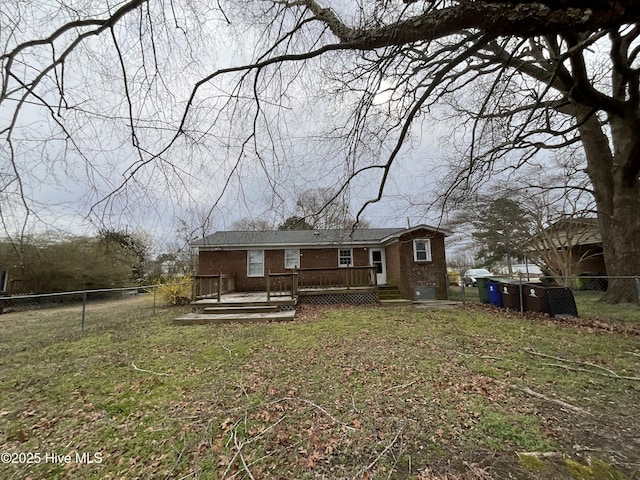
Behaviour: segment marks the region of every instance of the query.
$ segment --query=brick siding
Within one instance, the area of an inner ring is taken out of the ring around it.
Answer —
[[[447,299],[446,264],[443,234],[421,229],[401,236],[399,240],[385,247],[385,255],[388,283],[398,285],[403,298],[414,299],[414,288],[419,287],[434,287],[438,299]],[[234,274],[236,291],[266,291],[266,275],[269,271],[273,273],[282,273],[287,271],[284,267],[284,249],[265,250],[265,277],[247,277],[247,250],[211,251],[200,251],[198,274],[202,275],[223,273]],[[300,252],[300,268],[338,268],[338,248],[302,248]],[[414,262],[413,239],[430,238],[432,262]],[[355,247],[352,249],[354,266],[369,266],[369,248]]]
[[[398,246],[398,258],[400,269],[400,280],[397,284],[403,297],[414,300],[416,287],[431,287],[435,289],[437,299],[447,299],[448,294],[446,280],[446,261],[443,235],[426,230],[419,230],[401,236]],[[414,262],[413,239],[430,239],[432,260],[428,262]]]

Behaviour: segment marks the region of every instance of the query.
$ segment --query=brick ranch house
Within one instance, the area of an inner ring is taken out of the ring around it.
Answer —
[[[380,228],[349,230],[220,231],[191,243],[197,254],[197,273],[194,277],[199,290],[194,292],[194,297],[204,298],[218,288],[225,291],[246,292],[292,290],[292,295],[305,290],[368,289],[377,292],[378,286],[395,285],[404,299],[447,299],[447,279],[445,249],[445,238],[452,232],[427,225],[419,225],[411,228]],[[210,287],[205,286],[208,278]]]

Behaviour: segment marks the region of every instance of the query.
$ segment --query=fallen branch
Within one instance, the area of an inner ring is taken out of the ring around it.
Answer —
[[[359,471],[353,478],[354,480],[359,477],[363,475],[368,471],[373,468],[383,455],[391,449],[396,442],[400,436],[404,428],[404,424],[396,434],[394,438],[370,464]]]
[[[250,467],[273,455],[273,453],[269,453],[247,464],[246,460],[242,454],[241,450],[247,445],[248,445],[260,438],[260,437],[283,421],[288,416],[284,415],[274,423],[270,425],[254,436],[247,440],[238,443],[237,434],[237,429],[243,419],[237,421],[231,430],[232,434],[229,439],[226,447],[228,447],[232,439],[235,447],[235,451],[234,455],[229,462],[221,478],[227,479],[231,480],[240,474],[244,470],[250,478],[254,478],[250,470]],[[227,475],[238,457],[242,465],[242,469],[239,469],[236,473],[229,477]],[[244,420],[246,424],[246,414]]]
[[[410,386],[416,383],[416,381],[412,381],[412,382],[406,384],[393,386],[386,389],[381,392],[384,393],[385,393],[393,390],[405,388]]]
[[[225,470],[221,477],[222,479],[227,478],[227,475],[231,469],[234,464],[236,459],[240,454],[240,450],[241,449],[237,448],[233,456],[229,461]],[[232,439],[233,439],[237,447],[237,428],[242,420],[238,420],[234,425],[232,429],[232,435],[230,435],[224,448],[228,448]]]
[[[524,349],[524,351],[532,355],[556,360],[567,363],[570,363],[587,366],[601,370],[607,373],[605,373],[588,369],[567,366],[565,365],[549,363],[544,365],[568,369],[567,370],[583,372],[603,376],[609,378],[628,380],[635,381],[640,381],[640,377],[636,377],[620,375],[614,371],[600,365],[594,364],[592,363],[566,359],[564,358],[546,354],[530,349]]]
[[[640,377],[625,376],[616,374],[610,374],[591,370],[577,367],[573,367],[566,365],[551,363],[546,363],[543,365],[553,367],[562,368],[571,371],[582,372],[614,379],[636,381],[640,381]]]
[[[277,404],[285,401],[289,401],[300,402],[305,403],[317,409],[321,412],[328,416],[331,420],[349,430],[355,431],[355,428],[335,418],[332,414],[322,407],[309,400],[292,397],[283,397],[283,398],[270,402],[265,405],[266,406]]]
[[[247,441],[246,440],[245,444],[250,443],[258,439],[267,432],[278,425],[280,423],[288,416],[285,415],[280,418],[274,423],[265,428],[260,432]]]
[[[357,408],[355,404],[355,400],[353,394],[351,394],[352,405],[353,409],[356,413],[361,413],[359,409]]]
[[[154,374],[152,375],[165,376],[170,376],[170,374],[166,373],[160,373],[148,370],[138,368],[132,360],[131,366],[132,364],[133,369],[140,372]]]
[[[566,456],[561,452],[516,452],[517,457],[526,456],[530,456],[538,458],[545,458],[562,457]]]
[[[486,355],[477,355],[464,353],[460,352],[456,352],[458,356],[467,357],[474,357],[482,359],[488,359],[501,361],[505,361],[514,362],[513,360],[494,356]]]
[[[532,355],[539,356],[545,358],[549,358],[563,362],[568,363],[573,363],[581,365],[589,366],[595,368],[601,369],[613,375],[618,376],[615,372],[602,366],[588,362],[584,362],[580,361],[567,359],[543,353],[527,347],[524,351]]]
[[[496,382],[504,385],[510,388],[514,389],[519,390],[529,395],[546,401],[557,405],[566,410],[582,415],[589,416],[593,416],[593,414],[588,411],[581,408],[573,405],[565,401],[559,399],[555,399],[533,390],[528,387],[502,382],[496,381]]]
[[[251,480],[255,480],[255,479],[251,472],[241,451],[245,444],[245,442],[239,443],[237,439],[237,426],[233,432],[233,436],[234,444],[237,450],[237,454],[239,457],[242,464],[243,468],[246,472]]]

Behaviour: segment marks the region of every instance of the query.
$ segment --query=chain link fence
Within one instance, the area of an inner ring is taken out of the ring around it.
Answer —
[[[618,320],[640,324],[640,276],[606,276],[584,275],[569,277],[554,277],[544,276],[527,278],[523,276],[514,277],[504,276],[496,276],[474,279],[472,283],[463,279],[463,275],[459,276],[460,281],[450,277],[450,298],[467,303],[484,303],[520,312],[536,312],[559,318],[564,317],[581,317],[605,320]]]
[[[138,300],[142,308],[148,309],[150,314],[155,315],[158,307],[168,304],[167,299],[161,298],[159,291],[168,287],[190,287],[190,284],[168,284],[102,289],[86,290],[41,294],[0,295],[0,314],[4,320],[13,313],[26,312],[42,310],[65,309],[69,317],[76,317],[78,325],[83,331],[90,321],[92,312],[103,311],[112,309],[122,302],[130,302]]]

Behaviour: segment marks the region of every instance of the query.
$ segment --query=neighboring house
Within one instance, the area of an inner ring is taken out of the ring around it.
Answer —
[[[288,230],[266,231],[219,231],[190,244],[197,252],[197,276],[228,275],[233,277],[235,292],[265,291],[273,275],[295,272],[302,285],[324,286],[328,288],[348,286],[349,281],[359,272],[365,272],[375,285],[396,285],[403,297],[408,299],[427,298],[447,299],[447,278],[444,239],[451,232],[426,225],[421,225],[411,228],[381,228],[349,230]]]
[[[553,270],[565,272],[572,276],[584,274],[599,274],[606,275],[606,269],[603,255],[602,242],[597,218],[568,218],[555,223],[537,235],[533,240],[528,250],[534,252]]]

